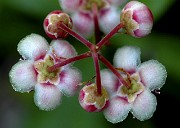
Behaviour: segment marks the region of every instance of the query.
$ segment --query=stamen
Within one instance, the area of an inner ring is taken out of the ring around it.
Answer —
[[[130,74],[122,68],[114,68],[126,74],[127,75],[127,79],[129,83],[133,82],[131,80]]]
[[[93,76],[92,78],[85,82],[82,82],[78,84],[80,86],[87,85],[91,83],[91,81],[97,76]]]

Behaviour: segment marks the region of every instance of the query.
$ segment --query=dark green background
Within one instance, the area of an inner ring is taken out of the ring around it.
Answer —
[[[113,124],[107,122],[102,113],[89,113],[84,111],[79,105],[77,96],[68,98],[64,96],[61,105],[56,109],[49,112],[41,111],[35,105],[33,99],[33,92],[29,93],[20,93],[14,91],[9,81],[8,74],[11,67],[19,60],[20,56],[17,51],[17,45],[22,38],[32,33],[36,33],[42,35],[50,42],[51,40],[45,35],[42,24],[44,19],[49,12],[60,8],[57,0],[1,0],[0,3],[0,128],[93,128],[160,128],[168,125],[175,126],[179,125],[179,120],[176,116],[180,115],[179,109],[180,107],[180,86],[179,88],[180,80],[180,36],[180,21],[178,20],[179,16],[179,0],[140,0],[147,4],[152,11],[155,20],[153,29],[151,34],[144,38],[138,39],[125,35],[117,35],[111,39],[111,45],[102,49],[102,53],[107,57],[110,62],[112,62],[113,54],[117,48],[126,45],[132,45],[139,46],[141,49],[142,62],[151,59],[156,59],[166,67],[168,74],[166,83],[161,90],[161,94],[157,95],[158,105],[156,111],[151,119],[142,122],[136,119],[130,114],[126,120],[121,123]],[[91,59],[86,59],[75,63],[75,65],[82,71],[83,77],[83,81],[86,81],[94,75],[93,63]],[[74,45],[78,52],[79,53],[85,52],[87,49],[75,39],[71,37],[68,37],[69,42]],[[101,67],[104,68],[103,64]]]

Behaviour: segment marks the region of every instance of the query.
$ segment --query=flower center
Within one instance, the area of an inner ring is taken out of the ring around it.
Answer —
[[[107,91],[102,87],[102,93],[100,96],[97,91],[97,86],[95,84],[91,84],[93,85],[90,85],[84,88],[84,93],[85,91],[86,95],[84,99],[86,103],[95,104],[97,108],[101,109],[102,108],[105,106],[106,102],[109,98]]]
[[[38,72],[38,77],[37,75],[38,82],[42,83],[49,82],[53,84],[58,81],[58,76],[59,78],[58,73],[60,72],[60,68],[55,70],[56,71],[50,72],[49,72],[48,68],[54,65],[54,59],[50,56],[48,56],[43,60],[35,62],[34,66],[37,72]]]
[[[139,76],[137,74],[130,77],[129,89],[128,87],[123,85],[121,86],[119,91],[122,95],[127,97],[128,102],[134,102],[134,101],[138,94],[140,94],[144,89],[143,85],[142,84],[139,80]]]
[[[93,3],[94,5],[95,3],[98,9],[103,9],[101,8],[105,7],[106,3],[104,0],[85,0],[85,2],[83,6],[83,9],[88,10],[92,10]]]

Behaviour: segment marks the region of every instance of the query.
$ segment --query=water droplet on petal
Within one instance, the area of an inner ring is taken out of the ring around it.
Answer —
[[[155,89],[154,92],[156,94],[160,94],[160,89]]]
[[[134,119],[137,117],[133,116],[133,120]]]

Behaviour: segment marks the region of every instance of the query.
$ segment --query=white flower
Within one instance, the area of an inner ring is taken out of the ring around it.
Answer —
[[[155,95],[150,92],[156,89],[159,89],[164,85],[167,75],[166,69],[165,68],[162,64],[155,60],[150,60],[143,63],[140,63],[140,52],[139,48],[131,46],[126,46],[117,50],[114,57],[114,62],[115,66],[124,70],[126,72],[122,73],[122,74],[129,85],[129,87],[128,87],[124,85],[108,70],[101,71],[102,81],[102,85],[109,90],[111,90],[111,99],[108,101],[110,102],[108,107],[104,110],[104,114],[108,121],[112,122],[113,123],[117,123],[123,121],[127,116],[129,112],[130,111],[133,115],[135,117],[141,121],[146,120],[152,117],[153,113],[155,112],[157,103]],[[104,76],[107,79],[103,79]]]
[[[24,60],[21,60],[13,66],[9,74],[11,83],[14,89],[19,92],[28,92],[35,89],[34,99],[35,103],[40,109],[45,110],[51,110],[57,107],[60,103],[61,97],[62,97],[62,93],[68,96],[73,95],[78,88],[78,85],[81,80],[81,76],[80,72],[76,69],[69,65],[63,66],[52,72],[49,71],[48,68],[53,65],[64,60],[64,59],[72,57],[76,55],[76,51],[67,41],[63,40],[53,40],[49,47],[48,42],[41,36],[36,34],[35,34],[31,34],[20,41],[18,45],[18,51],[22,56]]]

